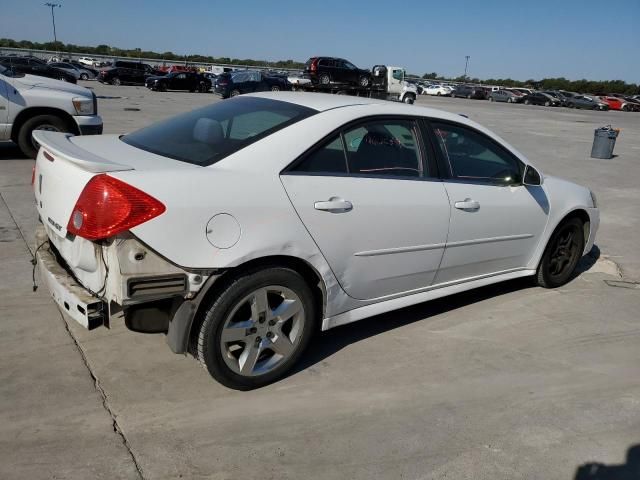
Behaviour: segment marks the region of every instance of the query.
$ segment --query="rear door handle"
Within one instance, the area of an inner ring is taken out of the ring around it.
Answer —
[[[458,201],[454,203],[454,207],[461,210],[465,210],[472,211],[479,210],[480,206],[479,202],[476,201],[469,198],[467,198],[463,201]]]
[[[327,201],[318,201],[314,203],[314,208],[317,210],[325,211],[333,213],[340,213],[347,212],[352,210],[353,206],[351,202],[337,197],[332,197]]]

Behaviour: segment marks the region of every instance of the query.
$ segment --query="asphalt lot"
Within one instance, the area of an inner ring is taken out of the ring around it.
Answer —
[[[602,220],[595,251],[581,263],[582,274],[560,290],[534,288],[525,280],[504,283],[372,318],[319,335],[294,375],[253,393],[231,391],[214,382],[193,358],[171,354],[163,336],[129,332],[122,324],[90,332],[63,318],[43,288],[32,293],[31,248],[37,219],[29,183],[33,161],[23,158],[13,144],[0,145],[0,479],[172,478],[355,479],[573,479],[579,467],[592,462],[630,471],[627,449],[640,444],[640,292],[639,217],[640,187],[640,113],[582,111],[422,96],[418,103],[465,114],[497,132],[549,175],[558,175],[591,187],[599,198]],[[113,87],[87,82],[99,96],[99,110],[105,121],[105,133],[123,133],[218,99],[211,94],[155,93],[140,87]],[[594,127],[608,124],[623,129],[612,160],[589,159]]]

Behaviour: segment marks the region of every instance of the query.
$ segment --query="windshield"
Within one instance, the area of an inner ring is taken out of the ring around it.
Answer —
[[[0,74],[1,74],[7,77],[14,77],[14,78],[18,77],[22,77],[25,75],[22,73],[16,72],[5,66],[1,64],[0,65]]]
[[[216,103],[155,124],[122,137],[123,142],[146,151],[196,165],[204,166],[211,165],[253,143],[279,130],[317,113],[315,110],[290,103],[268,99],[251,97],[243,97]]]

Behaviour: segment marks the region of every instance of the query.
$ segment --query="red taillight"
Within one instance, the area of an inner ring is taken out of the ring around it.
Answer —
[[[317,69],[318,59],[316,58],[311,62],[310,69],[311,72],[315,72]]]
[[[92,178],[87,184],[80,195],[73,210],[67,226],[68,232],[90,240],[97,240],[107,238],[143,223],[162,214],[167,209],[161,202],[142,191],[115,178],[103,173]]]

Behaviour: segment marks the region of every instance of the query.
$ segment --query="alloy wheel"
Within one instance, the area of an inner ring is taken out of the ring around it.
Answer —
[[[244,376],[258,376],[270,372],[288,359],[296,350],[302,338],[306,318],[302,300],[294,291],[283,286],[272,285],[257,289],[240,300],[226,317],[220,335],[220,345],[224,362],[234,373]]]
[[[566,225],[558,234],[549,256],[548,269],[549,275],[553,278],[557,278],[565,275],[568,269],[573,270],[580,254],[579,250],[580,246],[577,237],[577,227],[574,225]]]

